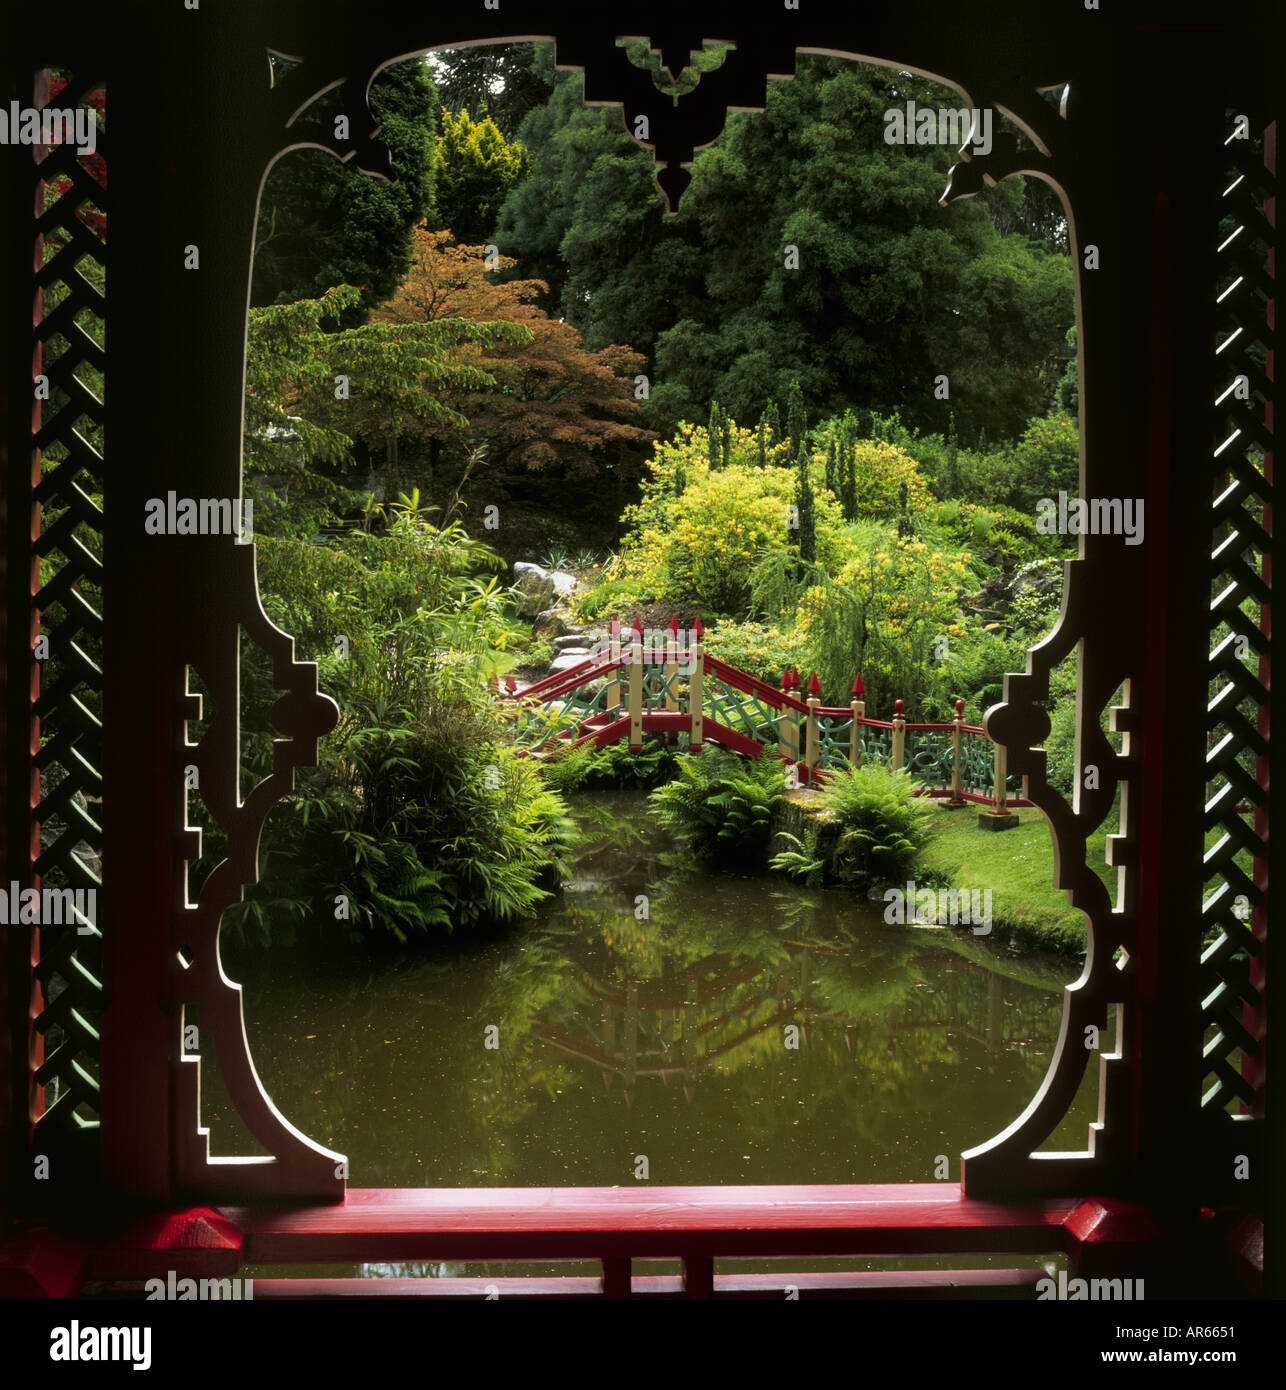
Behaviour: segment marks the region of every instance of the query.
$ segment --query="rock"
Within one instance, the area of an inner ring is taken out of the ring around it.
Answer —
[[[559,640],[564,640],[570,629],[569,625],[561,611],[555,608],[549,608],[538,614],[533,625],[546,635],[553,639],[556,647]],[[574,640],[581,640],[578,634],[573,634]]]
[[[574,594],[577,584],[576,577],[563,571],[550,571],[545,573],[545,577],[552,582],[554,592],[561,598],[569,598]]]
[[[517,603],[517,615],[522,618],[534,618],[547,608],[555,593],[553,582],[547,574],[535,566],[520,565],[515,568],[521,570],[515,586],[520,594]]]
[[[553,641],[554,654],[559,655],[570,649],[588,649],[591,644],[587,640],[586,635],[580,632],[572,632],[565,635],[556,636]]]
[[[1044,593],[1061,590],[1063,579],[1061,569],[1047,568],[1042,566],[1029,569],[1025,568],[1015,578],[1012,586],[1014,597],[1029,592]]]
[[[554,658],[550,665],[548,674],[553,675],[566,671],[584,661],[591,654],[586,650],[570,650],[563,652]]]
[[[514,569],[516,581],[521,581],[524,577],[529,576],[536,580],[543,580],[548,577],[548,572],[536,563],[518,561],[514,565]]]

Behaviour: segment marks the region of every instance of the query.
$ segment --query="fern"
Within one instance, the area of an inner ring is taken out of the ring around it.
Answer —
[[[654,790],[650,799],[659,820],[701,859],[713,859],[721,855],[735,856],[738,862],[761,866],[765,861],[774,813],[782,795],[783,779],[779,759],[765,753],[752,762],[710,748],[678,761],[676,779]]]

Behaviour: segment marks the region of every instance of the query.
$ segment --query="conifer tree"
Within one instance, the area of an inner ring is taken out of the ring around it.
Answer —
[[[850,439],[845,446],[842,470],[843,479],[841,504],[845,521],[854,521],[856,514],[856,482],[855,443]]]
[[[798,513],[798,542],[801,561],[810,564],[816,561],[816,546],[813,490],[808,470],[808,454],[801,444],[798,454],[798,477],[795,494],[795,503]]]
[[[717,401],[712,401],[709,416],[707,430],[707,439],[709,466],[711,471],[718,471],[721,465],[720,430],[720,408]]]
[[[789,457],[793,458],[801,447],[806,426],[806,419],[801,388],[797,380],[793,380],[790,387],[787,420],[787,432],[789,439]]]
[[[782,430],[779,412],[775,400],[770,399],[763,417],[767,424],[768,433],[767,446],[770,450],[781,442]]]

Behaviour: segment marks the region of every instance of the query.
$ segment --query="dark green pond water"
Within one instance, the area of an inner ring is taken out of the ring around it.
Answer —
[[[943,1154],[958,1181],[960,1151],[991,1138],[1019,1116],[1047,1070],[1061,1017],[1060,987],[1080,972],[1074,962],[1045,962],[965,932],[884,924],[881,909],[840,890],[803,890],[780,878],[693,872],[651,819],[642,793],[584,797],[577,810],[591,837],[560,897],[536,923],[450,958],[283,967],[283,954],[230,959],[228,973],[244,982],[247,1027],[259,1073],[278,1107],[304,1134],[349,1157],[351,1186],[626,1185],[645,1177],[652,1184],[933,1181]],[[1084,1149],[1094,1090],[1084,1086],[1076,1107],[1047,1147]],[[254,1151],[237,1141],[215,1084],[204,1108],[216,1153]]]

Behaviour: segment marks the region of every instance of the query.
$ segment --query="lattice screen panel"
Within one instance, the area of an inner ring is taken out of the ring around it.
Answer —
[[[1250,138],[1230,138],[1220,237],[1216,355],[1220,395],[1216,405],[1211,586],[1207,769],[1205,885],[1201,995],[1204,1053],[1202,1104],[1206,1109],[1234,1114],[1256,1113],[1261,1105],[1262,973],[1266,922],[1268,697],[1270,650],[1267,616],[1271,598],[1271,433],[1265,422],[1265,403],[1271,397],[1272,227],[1266,203],[1273,195],[1274,180],[1265,164],[1264,144],[1253,130]]]
[[[43,1091],[44,1112],[37,1121],[37,1135],[98,1126],[98,1022],[102,1000],[101,937],[98,921],[101,892],[102,509],[105,486],[106,273],[106,173],[103,90],[92,83],[54,72],[47,107],[95,107],[98,129],[96,153],[79,156],[73,142],[36,147],[33,180],[37,246],[37,321],[33,330],[48,391],[32,441],[41,470],[32,500],[38,522],[39,589],[32,603],[40,615],[39,693],[32,711],[39,722],[40,850],[34,867],[42,888],[70,889],[75,896],[71,922],[53,926],[42,921],[37,976],[42,994],[34,1026],[44,1036],[44,1059],[34,1078]]]

